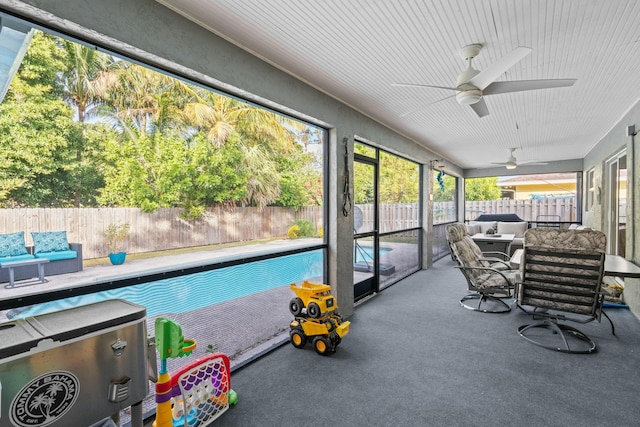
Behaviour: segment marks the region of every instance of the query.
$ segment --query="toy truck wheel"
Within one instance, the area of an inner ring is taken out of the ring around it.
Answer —
[[[289,307],[290,312],[295,316],[299,316],[302,312],[303,307],[304,309],[304,304],[301,298],[297,297],[290,300]]]
[[[314,338],[313,343],[314,348],[317,353],[321,355],[326,355],[330,352],[333,347],[330,341],[327,337],[322,336],[318,336]]]
[[[293,346],[297,348],[301,348],[305,346],[307,339],[303,332],[299,330],[295,329],[295,330],[290,331],[290,339]]]
[[[316,318],[320,317],[321,312],[320,308],[318,304],[314,302],[311,302],[307,307],[307,314],[312,318]]]

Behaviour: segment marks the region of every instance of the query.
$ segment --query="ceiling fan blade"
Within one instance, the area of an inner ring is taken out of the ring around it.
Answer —
[[[401,83],[392,83],[391,86],[398,87],[414,87],[431,88],[435,88],[451,90],[458,91],[459,89],[452,87],[448,87],[432,85],[419,84]]]
[[[517,162],[518,165],[548,165],[548,163],[535,161],[536,160],[529,160],[531,161],[527,161]]]
[[[526,47],[518,47],[472,78],[467,82],[483,91],[486,88],[509,69],[529,54],[533,49]]]
[[[548,79],[546,80],[526,80],[514,81],[494,82],[485,89],[483,91],[483,95],[489,95],[513,92],[534,90],[572,86],[578,79]]]
[[[470,105],[470,106],[479,117],[484,117],[490,114],[487,106],[483,98],[481,98],[477,103],[471,104]]]
[[[413,114],[426,108],[434,104],[450,99],[455,97],[457,95],[451,95],[433,102],[426,105],[424,105],[414,110],[399,115],[399,117],[404,117]]]

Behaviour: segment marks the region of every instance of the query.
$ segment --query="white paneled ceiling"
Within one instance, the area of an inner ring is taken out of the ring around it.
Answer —
[[[640,0],[304,0],[157,0],[165,5],[239,46],[438,153],[465,169],[490,167],[492,162],[506,161],[509,148],[515,147],[518,161],[549,161],[582,158],[640,98]],[[483,70],[519,46],[533,48],[532,52],[499,77],[496,81],[576,78],[576,84],[568,87],[484,96],[490,114],[481,118],[468,106],[458,104],[451,90],[425,87],[397,87],[393,83],[411,83],[455,87],[457,77],[468,66],[457,52],[467,44],[482,44],[482,50],[473,63],[474,69]]]

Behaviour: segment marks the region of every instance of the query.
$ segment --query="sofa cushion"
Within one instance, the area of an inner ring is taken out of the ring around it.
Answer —
[[[497,227],[497,222],[495,221],[470,221],[469,224],[472,225],[479,225],[481,234],[482,233],[486,233],[488,229],[492,229],[495,231]]]
[[[20,230],[20,232],[5,234],[0,234],[0,257],[17,256],[24,255],[28,254],[25,243],[24,232]]]
[[[524,233],[528,230],[528,222],[524,221],[520,222],[497,222],[497,233],[502,234],[515,234],[516,238],[524,237]]]
[[[468,234],[473,236],[474,235],[482,232],[480,226],[476,224],[467,224],[466,226]]]
[[[31,232],[34,244],[34,254],[46,252],[69,251],[69,246],[66,234],[66,231],[61,231],[57,232]]]
[[[46,258],[52,261],[68,259],[73,259],[77,258],[77,252],[72,250],[63,251],[41,252],[36,254],[35,257],[38,258]]]
[[[34,256],[30,254],[23,254],[25,255],[7,256],[0,257],[0,263],[8,262],[19,261],[29,260],[34,258]]]

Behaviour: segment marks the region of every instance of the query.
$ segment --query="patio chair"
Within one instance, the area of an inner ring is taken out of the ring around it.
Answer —
[[[602,232],[591,230],[567,230],[537,228],[528,230],[525,234],[524,253],[522,260],[522,277],[516,293],[517,306],[537,320],[533,323],[518,327],[518,334],[531,343],[550,349],[570,353],[591,353],[596,351],[596,344],[586,334],[575,328],[559,321],[571,321],[584,324],[596,320],[600,321],[601,313],[605,315],[611,324],[612,332],[615,336],[615,330],[610,318],[602,311],[603,295],[601,291],[606,247],[606,237]]]
[[[446,225],[446,234],[452,256],[457,265],[467,281],[469,294],[463,297],[459,302],[463,307],[471,310],[489,313],[505,313],[511,311],[511,306],[503,299],[511,298],[513,289],[518,276],[518,271],[510,269],[510,265],[502,260],[508,260],[508,255],[503,254],[502,259],[490,256],[486,253],[482,253],[479,247],[467,233],[466,226],[460,222]],[[477,304],[470,303],[477,300]]]

